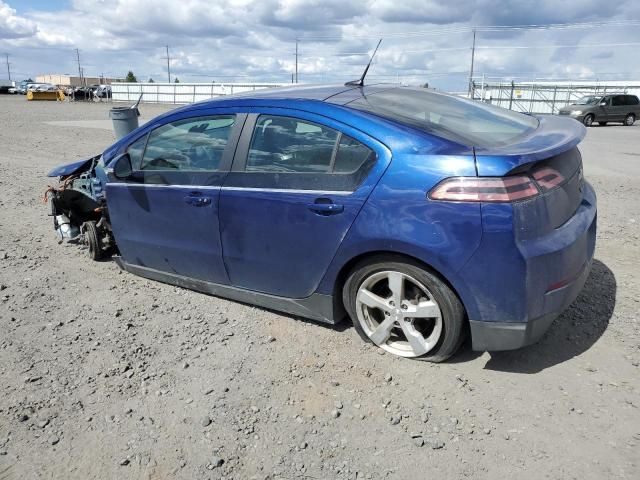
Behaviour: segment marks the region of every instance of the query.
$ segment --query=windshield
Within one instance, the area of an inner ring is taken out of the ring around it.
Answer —
[[[366,111],[447,139],[466,146],[485,147],[494,147],[507,144],[522,136],[532,132],[538,127],[539,121],[534,117],[459,97],[434,92],[423,89],[400,87],[363,96],[347,104],[347,106]]]
[[[592,105],[597,103],[600,98],[601,97],[595,96],[585,96],[578,100],[575,104],[578,105]]]

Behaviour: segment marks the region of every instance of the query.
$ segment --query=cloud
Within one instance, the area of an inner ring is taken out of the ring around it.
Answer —
[[[7,4],[1,1],[0,2],[0,39],[13,39],[34,36],[37,31],[37,27],[35,23],[25,18],[16,15],[16,10],[12,8]]]
[[[25,76],[46,72],[72,72],[77,70],[75,48],[80,48],[81,61],[87,75],[123,76],[131,68],[139,78],[166,79],[166,45],[170,46],[171,70],[183,81],[239,80],[289,82],[295,67],[295,40],[299,39],[299,72],[301,81],[345,81],[359,76],[380,35],[385,38],[369,75],[371,79],[426,83],[453,90],[465,89],[470,65],[471,30],[472,26],[538,24],[622,20],[639,17],[640,11],[635,0],[621,0],[604,4],[594,0],[539,0],[533,8],[530,2],[522,0],[474,0],[455,2],[428,0],[242,0],[73,0],[60,10],[46,11],[31,10],[19,15],[9,6],[14,0],[0,0],[0,50],[10,53],[14,70]],[[561,48],[560,45],[624,43],[636,37],[636,25],[592,28],[478,31],[475,75],[519,77],[523,80],[551,76],[601,76],[603,72],[616,72],[617,78],[638,74],[629,60],[630,48]],[[505,49],[515,46],[546,48]],[[407,32],[425,32],[411,37]]]
[[[443,2],[435,0],[407,0],[402,2],[398,2],[393,0],[379,0],[373,4],[371,11],[375,15],[382,21],[396,23],[427,23],[440,25],[453,23],[464,22],[470,20],[472,12],[468,5],[462,2]]]

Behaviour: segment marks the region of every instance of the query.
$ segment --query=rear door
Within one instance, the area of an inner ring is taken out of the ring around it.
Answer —
[[[109,215],[119,251],[127,263],[166,273],[217,283],[229,283],[223,263],[218,220],[218,206],[220,187],[231,165],[233,154],[245,115],[202,112],[196,118],[191,111],[189,115],[158,127],[135,141],[128,148],[135,176],[129,181],[110,180],[106,188]]]
[[[609,119],[612,121],[623,121],[625,116],[626,116],[627,110],[625,95],[616,95],[611,98],[611,107],[609,108],[610,114]]]
[[[390,160],[390,152],[385,146],[356,129],[315,114],[283,109],[265,109],[249,116],[242,133],[232,169],[223,186],[220,199],[220,229],[225,263],[232,285],[256,291],[292,298],[305,298],[314,292],[347,232]]]

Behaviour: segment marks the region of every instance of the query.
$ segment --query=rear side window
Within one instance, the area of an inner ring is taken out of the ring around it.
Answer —
[[[633,95],[627,95],[626,98],[626,104],[629,105],[637,105],[640,103],[638,97]]]
[[[332,129],[302,120],[289,117],[261,115],[256,124],[246,164],[246,171],[251,172],[310,173],[329,173],[333,154],[339,133]]]
[[[235,115],[221,115],[192,118],[175,121],[157,128],[150,133],[142,159],[140,169],[150,171],[188,171],[192,172],[203,171],[217,171],[230,134],[235,121]]]
[[[364,164],[375,161],[375,154],[371,149],[354,139],[342,134],[338,147],[335,158],[333,173],[352,173],[357,171],[362,168]]]
[[[534,117],[463,98],[415,88],[396,88],[363,96],[347,104],[348,107],[366,111],[444,138],[466,146],[493,147],[507,144],[534,131],[540,122]]]

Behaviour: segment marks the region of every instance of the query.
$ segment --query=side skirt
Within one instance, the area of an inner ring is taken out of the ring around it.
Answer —
[[[343,310],[334,308],[333,297],[329,295],[315,294],[303,299],[292,299],[243,289],[231,286],[218,284],[160,271],[146,267],[126,263],[120,256],[113,256],[114,260],[123,270],[145,278],[220,297],[252,305],[283,312],[329,324],[337,324],[346,316]]]

